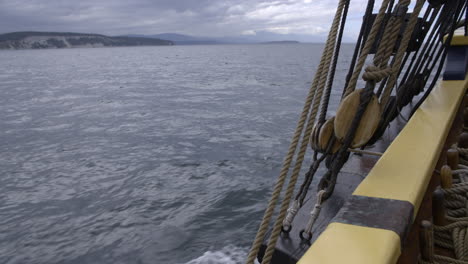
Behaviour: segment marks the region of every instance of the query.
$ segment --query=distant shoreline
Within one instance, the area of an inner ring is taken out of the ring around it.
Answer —
[[[267,45],[292,45],[303,44],[324,45],[324,42],[302,42],[294,40],[286,40],[255,42],[248,41],[240,43],[238,39],[230,42],[217,41],[213,39],[206,39],[178,34],[174,34],[142,35],[109,36],[97,34],[87,33],[53,32],[41,32],[27,31],[25,32],[16,32],[0,34],[0,50],[16,50],[41,49],[87,48],[114,47],[157,46],[182,46],[205,45],[209,46],[218,45],[256,45],[260,44]],[[343,43],[343,45],[355,45],[355,43]]]
[[[14,32],[12,33],[0,34],[0,49],[18,50],[27,49],[52,49],[77,48],[117,47],[146,46],[170,46],[174,45],[174,42],[155,38],[131,37],[127,37],[123,36],[119,37],[112,37],[96,34],[57,32]]]

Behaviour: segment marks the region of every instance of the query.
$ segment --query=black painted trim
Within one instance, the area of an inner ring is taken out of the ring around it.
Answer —
[[[464,80],[467,72],[468,62],[468,46],[450,46],[447,50],[447,62],[445,67],[445,71],[443,75],[443,80]]]
[[[402,243],[403,244],[411,226],[413,218],[414,207],[410,202],[406,201],[380,198],[355,195],[353,195],[338,213],[332,221],[333,222],[383,229],[393,231],[399,235]]]

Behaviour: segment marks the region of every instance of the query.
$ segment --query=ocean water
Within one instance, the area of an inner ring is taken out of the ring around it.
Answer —
[[[233,264],[242,263],[260,222],[294,129],[323,47],[315,44],[283,45],[237,45],[38,50],[0,51],[0,263],[80,263]],[[352,46],[344,46],[337,72],[331,108],[335,110],[352,52]]]

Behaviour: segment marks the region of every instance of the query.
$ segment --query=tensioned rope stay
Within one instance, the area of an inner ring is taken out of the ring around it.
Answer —
[[[309,113],[313,100],[316,95],[319,77],[320,77],[319,72],[321,73],[324,68],[328,53],[323,53],[318,69],[318,72],[315,77],[313,84],[309,90],[304,107],[288,151],[286,156],[276,184],[273,191],[272,196],[269,202],[260,226],[246,261],[247,264],[253,264],[257,255],[266,233],[275,208],[278,201],[285,181],[295,153],[306,122],[309,118]],[[338,7],[333,24],[331,28],[326,47],[331,43],[332,35],[336,30],[339,23],[339,15],[344,3],[344,0],[340,0],[340,4]],[[321,102],[317,98],[315,102]],[[320,104],[315,103],[316,106]],[[318,106],[315,112],[317,112]]]
[[[311,132],[320,104],[328,74],[328,72],[333,55],[333,50],[336,41],[338,29],[341,19],[345,3],[345,0],[340,0],[332,25],[332,26],[326,45],[326,53],[322,54],[323,63],[321,63],[324,71],[316,74],[315,78],[319,80],[319,86],[317,90],[317,93],[314,99],[314,106],[307,121],[307,125],[300,148],[296,158],[296,163],[291,175],[291,178],[285,193],[276,222],[274,224],[272,232],[262,262],[262,264],[270,263],[275,247],[278,238],[280,234],[283,221],[286,215],[289,204],[292,197],[297,180],[308,145]]]
[[[408,57],[407,50],[413,31],[416,26],[419,14],[424,4],[425,0],[418,0],[400,41],[397,51],[393,54],[398,44],[397,40],[404,24],[404,20],[411,0],[401,0],[393,7],[393,0],[384,0],[375,18],[369,33],[365,38],[364,45],[361,50],[356,64],[352,63],[354,70],[346,84],[341,102],[355,90],[358,78],[361,74],[365,63],[378,36],[382,34],[379,46],[373,60],[373,65],[366,67],[362,77],[367,84],[360,94],[360,103],[345,136],[338,141],[341,145],[337,153],[332,156],[328,151],[329,147],[333,145],[334,137],[330,139],[327,149],[320,159],[317,159],[317,152],[315,152],[314,161],[301,189],[301,193],[296,198],[287,215],[287,213],[301,168],[320,106],[322,107],[318,122],[324,122],[338,55],[344,24],[350,0],[340,0],[333,21],[322,56],[313,81],[308,93],[302,112],[276,184],[246,262],[248,264],[253,264],[268,230],[295,156],[295,161],[287,187],[263,257],[262,264],[270,263],[275,247],[283,226],[287,228],[291,223],[304,198],[313,176],[322,160],[326,157],[330,157],[329,169],[319,184],[320,201],[305,231],[310,234],[313,225],[320,211],[321,205],[333,192],[338,174],[348,157],[351,144],[360,125],[361,120],[374,94],[375,85],[385,79],[382,85],[382,95],[379,91],[381,104],[385,106],[388,102],[404,63]],[[391,10],[392,15],[388,21],[384,18],[387,10]],[[393,59],[389,66],[389,61],[393,55]]]

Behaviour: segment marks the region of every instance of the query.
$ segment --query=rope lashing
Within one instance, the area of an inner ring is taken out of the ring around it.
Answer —
[[[319,66],[312,85],[307,96],[302,113],[286,156],[279,176],[258,231],[246,261],[247,264],[253,264],[260,248],[268,228],[285,182],[295,153],[306,123],[307,125],[300,151],[296,160],[296,164],[300,164],[298,169],[294,170],[289,183],[283,203],[287,202],[286,206],[281,205],[281,210],[272,233],[263,261],[263,263],[269,263],[274,250],[274,246],[279,236],[281,230],[281,226],[288,206],[290,201],[305,152],[307,146],[311,128],[320,104],[320,98],[323,91],[318,91],[318,82],[322,72],[331,61],[331,57],[327,51],[322,56]],[[345,0],[340,0],[330,32],[327,41],[327,47],[332,47],[335,39],[344,5]],[[314,105],[309,117],[313,100]]]
[[[314,99],[314,105],[311,111],[300,147],[296,159],[296,163],[292,172],[290,181],[286,189],[283,201],[282,201],[277,219],[273,227],[267,247],[261,264],[266,264],[270,263],[275,247],[277,241],[281,232],[283,220],[286,216],[289,205],[294,192],[294,190],[302,165],[309,141],[314,122],[316,117],[325,85],[326,79],[323,75],[317,74],[315,78],[320,78],[319,86]],[[327,41],[326,47],[328,47],[327,53],[322,56],[323,60],[322,67],[329,67],[332,58],[333,48],[337,37],[337,33],[344,7],[345,3],[345,0],[340,0],[334,19],[329,37]]]
[[[405,14],[407,9],[408,1],[405,0],[400,2],[395,10],[395,15],[391,18],[393,18],[387,29],[382,42],[383,46],[382,51],[378,52],[376,61],[379,61],[376,64],[382,65],[387,63],[394,47],[401,25],[401,16]],[[367,67],[363,77],[367,81],[378,82],[392,73],[392,68],[387,66],[382,69],[374,66]],[[290,230],[290,226],[293,219],[298,210],[298,203],[293,203],[288,210],[288,214],[283,222],[283,231]],[[301,186],[300,192],[304,191]],[[389,45],[386,43],[393,43],[393,45]],[[310,180],[307,177],[306,180]],[[299,207],[302,205],[299,203]],[[322,113],[323,116],[323,110]]]
[[[363,48],[360,55],[353,74],[350,80],[343,96],[344,99],[348,95],[355,90],[358,78],[360,74],[365,63],[367,57],[371,50],[372,46],[374,43],[385,15],[385,12],[389,4],[390,0],[384,0],[381,6],[373,24],[367,39]]]
[[[333,192],[338,174],[347,159],[345,153],[351,145],[362,118],[373,95],[374,85],[390,74],[392,69],[387,66],[391,52],[388,52],[389,46],[393,49],[397,39],[396,28],[400,29],[401,23],[397,23],[398,20],[392,20],[384,32],[383,40],[379,46],[379,50],[374,58],[374,65],[366,68],[366,72],[363,77],[367,82],[366,86],[360,94],[360,104],[343,140],[341,148],[338,152],[330,170],[329,176],[322,178],[318,188],[327,190],[325,197],[328,198]],[[355,88],[357,77],[360,73],[379,29],[383,20],[383,16],[388,6],[389,1],[383,1],[382,5],[376,18],[360,57],[353,76],[346,90],[345,97],[349,95]],[[410,1],[406,0],[400,0],[398,6],[395,11],[399,16],[402,10],[407,10]],[[418,13],[416,12],[412,15],[417,17]]]
[[[283,227],[282,228],[283,232],[289,232],[291,228],[292,221],[293,221],[298,211],[302,206],[307,193],[308,188],[309,188],[313,178],[313,176],[319,167],[320,163],[324,160],[326,156],[322,154],[322,156],[319,160],[314,157],[314,161],[310,167],[308,172],[306,174],[305,181],[301,186],[299,191],[295,199],[287,211],[287,215],[282,223]]]
[[[439,247],[448,249],[454,251],[455,259],[438,255],[434,255],[434,260],[430,262],[420,259],[419,263],[424,264],[445,263],[468,264],[468,182],[464,181],[460,176],[462,170],[451,170],[447,165],[441,168],[441,176],[442,186],[441,190],[443,193],[445,207],[447,208],[445,219],[446,218],[449,224],[442,226],[434,225],[434,244]],[[450,184],[456,180],[461,182],[457,184]],[[460,179],[452,179],[452,176],[458,177]]]
[[[291,225],[294,218],[300,209],[299,200],[295,199],[292,204],[288,209],[287,211],[288,213],[286,217],[283,222],[282,226],[282,231],[288,233],[291,229]]]
[[[379,82],[385,78],[392,73],[392,68],[389,67],[381,68],[374,66],[367,66],[365,70],[362,77],[364,81],[372,81]]]
[[[325,190],[322,190],[317,193],[317,200],[315,205],[313,209],[310,214],[310,218],[304,230],[301,230],[300,235],[301,239],[305,240],[309,242],[312,238],[312,229],[320,213],[322,207],[323,199],[323,198],[325,194]]]
[[[381,97],[381,104],[385,107],[389,101],[390,97],[398,78],[397,72],[399,72],[402,67],[402,61],[405,53],[410,41],[416,25],[420,11],[421,11],[425,1],[423,0],[418,0],[414,9],[408,25],[405,30],[401,42],[400,46],[394,58],[394,61],[392,67],[392,71],[389,78],[388,82],[387,82]]]
[[[342,31],[338,34],[338,28],[343,29],[349,2],[349,0],[340,0],[334,18],[317,71],[309,91],[300,117],[276,184],[251,249],[245,263],[253,264],[268,230],[292,165],[293,167],[276,220],[274,224],[268,244],[261,264],[269,264],[281,231],[291,230],[291,224],[300,207],[305,196],[301,194],[291,203],[292,197],[305,155],[311,134],[320,106],[323,106],[319,119],[323,119],[328,105],[323,101],[328,99],[339,49]],[[321,192],[320,204],[330,196],[336,183],[337,176],[349,155],[348,151],[363,114],[373,95],[375,84],[389,77],[397,76],[396,72],[400,71],[401,65],[399,54],[405,54],[414,24],[410,23],[417,20],[419,3],[424,2],[423,0],[418,0],[416,7],[405,33],[396,56],[390,67],[388,63],[396,45],[398,35],[401,29],[403,17],[411,0],[400,0],[394,10],[393,15],[385,26],[383,26],[385,11],[393,5],[393,0],[383,0],[382,5],[376,17],[361,53],[357,64],[345,90],[345,96],[354,90],[359,76],[362,71],[366,59],[379,32],[380,28],[384,28],[384,33],[372,66],[366,68],[362,78],[369,83],[361,94],[361,104],[349,131],[343,141],[344,143],[336,155],[332,156],[325,153],[323,157],[330,157],[326,164],[331,164],[330,169],[322,180],[326,180],[320,185],[326,188]],[[309,235],[320,212],[321,204],[315,208],[305,229]],[[315,168],[305,180],[304,185],[300,187],[306,193],[312,180]]]

